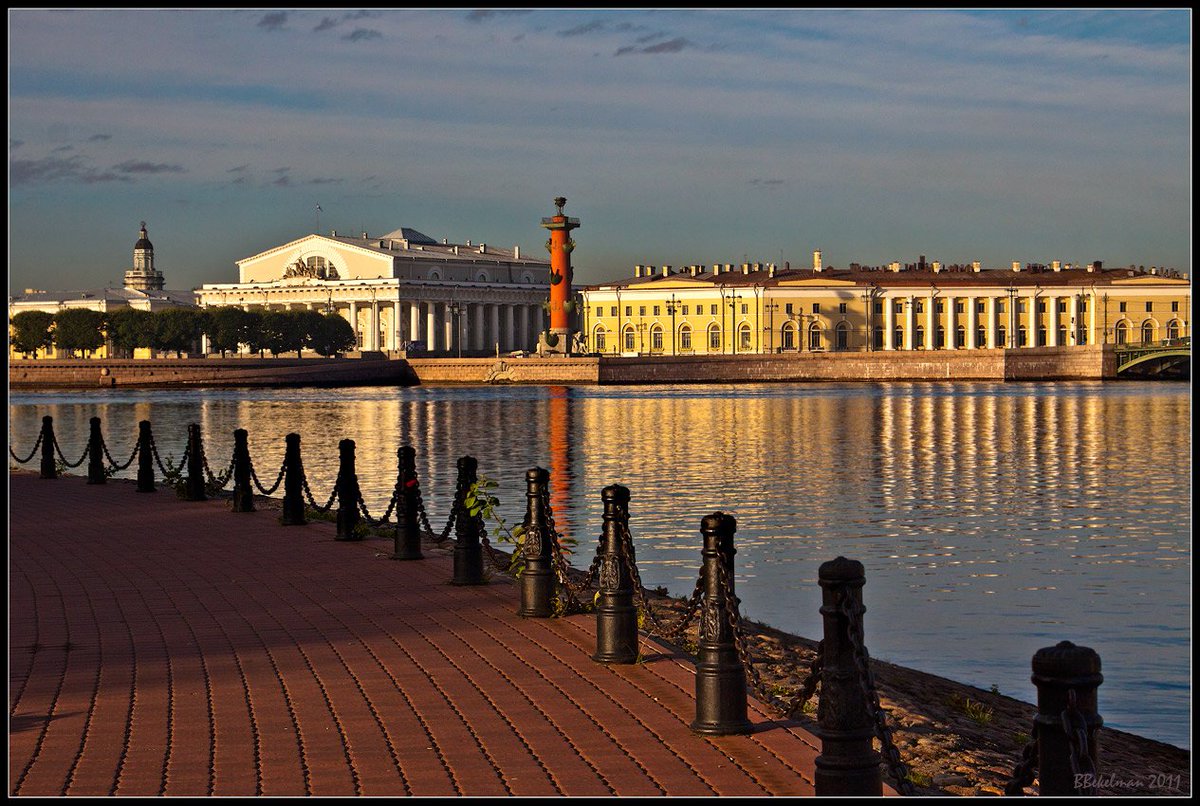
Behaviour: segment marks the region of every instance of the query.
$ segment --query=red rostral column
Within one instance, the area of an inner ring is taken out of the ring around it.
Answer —
[[[568,199],[564,197],[556,197],[554,203],[558,209],[557,215],[542,219],[541,225],[551,231],[547,244],[550,254],[551,267],[550,274],[550,316],[549,333],[557,337],[556,345],[546,345],[554,352],[569,353],[572,333],[570,323],[572,302],[572,273],[570,255],[575,243],[570,237],[570,231],[581,226],[578,219],[565,217],[562,209]]]

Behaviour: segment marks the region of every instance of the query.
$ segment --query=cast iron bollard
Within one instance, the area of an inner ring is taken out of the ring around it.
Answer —
[[[527,510],[524,522],[523,569],[520,576],[521,594],[521,605],[516,614],[523,617],[544,618],[553,616],[553,603],[555,592],[552,551],[555,536],[549,532],[543,503],[546,499],[549,477],[549,470],[538,467],[527,471]]]
[[[246,429],[235,429],[234,434],[233,465],[233,512],[254,512],[253,491],[251,484],[251,463],[248,445],[248,433]]]
[[[54,451],[55,438],[53,428],[53,418],[49,414],[42,417],[40,479],[56,479],[58,474],[55,462]]]
[[[418,504],[419,491],[415,465],[415,448],[406,445],[399,448],[397,453],[399,470],[398,474],[396,496],[396,531],[394,539],[394,549],[391,559],[402,560],[415,560],[422,559]]]
[[[483,574],[483,555],[480,534],[483,527],[480,517],[471,515],[463,502],[469,488],[477,482],[477,459],[466,455],[458,460],[458,479],[454,506],[459,510],[455,525],[456,537],[454,552],[454,574],[451,584],[460,585],[476,585],[487,584]]]
[[[106,483],[103,449],[103,441],[101,431],[101,421],[99,417],[91,417],[90,422],[90,431],[88,447],[89,462],[88,467],[88,484],[102,484]]]
[[[605,663],[632,664],[638,659],[638,637],[637,610],[634,604],[632,576],[628,564],[623,558],[625,536],[628,532],[628,506],[630,491],[626,487],[614,484],[602,489],[603,515],[602,535],[597,551],[601,558],[598,593],[596,600],[597,648],[591,659]]]
[[[691,726],[696,733],[722,735],[750,733],[753,727],[747,718],[747,699],[745,670],[737,651],[727,600],[733,597],[734,555],[733,536],[736,529],[736,519],[724,513],[717,512],[702,518],[703,550],[704,601],[699,626],[700,630],[695,679],[696,701],[696,717]]]
[[[301,459],[300,438],[299,433],[290,433],[285,436],[284,482],[284,494],[281,521],[282,525],[303,525],[307,523],[305,515],[303,490],[304,480],[304,473]]]
[[[137,486],[136,492],[155,492],[154,471],[153,439],[150,420],[139,421]]]
[[[355,441],[350,439],[344,439],[339,442],[339,471],[335,484],[338,502],[336,541],[356,541],[362,539],[362,535],[355,532],[360,520],[359,505],[360,491],[356,474],[355,461]]]
[[[860,615],[866,610],[862,603],[862,588],[865,583],[864,567],[860,562],[840,557],[819,567],[819,583],[822,589],[823,642],[823,660],[818,715],[819,734],[822,743],[821,754],[816,758],[815,785],[817,795],[882,795],[881,756],[871,747],[875,732],[871,714],[861,685],[847,618],[843,611],[843,603],[848,602],[850,611]]]
[[[193,423],[188,425],[187,466],[188,474],[185,485],[185,500],[192,501],[201,501],[206,500],[203,454],[201,429],[199,424]]]
[[[1032,681],[1037,689],[1038,713],[1035,718],[1038,747],[1038,776],[1041,795],[1061,795],[1090,794],[1097,782],[1098,762],[1097,733],[1104,722],[1097,712],[1098,687],[1103,681],[1100,658],[1094,650],[1063,641],[1055,646],[1038,650],[1032,658]],[[1087,754],[1072,761],[1072,751],[1079,751],[1082,737],[1086,737]]]

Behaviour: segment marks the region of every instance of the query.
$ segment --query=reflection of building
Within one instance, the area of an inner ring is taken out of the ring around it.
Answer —
[[[982,270],[978,263],[947,269],[937,262],[908,267],[835,269],[823,265],[818,251],[810,271],[759,264],[670,267],[636,266],[633,278],[583,288],[582,328],[589,351],[607,354],[675,354],[787,352],[791,351],[983,349],[1144,342],[1190,337],[1190,284],[1187,277],[1163,270],[1103,269],[1100,263],[1075,268],[1032,266]]]
[[[164,290],[164,276],[154,265],[154,249],[147,235],[146,223],[141,221],[140,236],[133,249],[133,267],[124,273],[124,287],[59,291],[25,289],[24,293],[10,298],[9,308],[10,330],[12,317],[24,311],[41,311],[52,314],[71,308],[89,309],[107,313],[125,307],[153,312],[174,307],[195,307],[197,297],[192,291],[176,290]],[[88,352],[85,358],[113,358],[111,344],[106,344],[98,350]],[[38,356],[51,359],[65,357],[54,346]],[[138,357],[149,357],[149,350],[138,350]],[[10,357],[18,357],[12,352],[10,338]]]
[[[238,283],[204,284],[197,292],[203,307],[233,305],[248,309],[305,309],[338,313],[352,322],[362,350],[381,351],[412,349],[419,343],[425,350],[494,352],[531,348],[543,328],[548,262],[521,256],[519,247],[504,249],[483,243],[441,243],[413,229],[402,228],[380,236],[357,236],[312,234],[238,261]]]

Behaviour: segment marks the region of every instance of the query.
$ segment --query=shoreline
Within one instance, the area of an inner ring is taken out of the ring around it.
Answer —
[[[1002,795],[1031,732],[1036,706],[1018,699],[917,670],[872,658],[871,663],[882,707],[888,712],[894,740],[919,795],[966,796]],[[1100,757],[1098,794],[1183,796],[1191,793],[1190,750],[1104,726],[1099,735]],[[788,701],[806,677],[816,650],[817,642],[744,617],[741,621],[751,660],[765,687]],[[646,590],[646,596],[672,620],[682,614],[687,599],[668,596],[660,590]],[[679,643],[654,637],[687,657],[695,657],[698,626],[695,619]],[[263,509],[280,510],[282,499],[254,495],[255,504]],[[797,715],[796,719],[812,731],[816,726],[815,712]],[[381,528],[371,528],[369,540],[391,540]],[[210,498],[217,500],[231,499],[232,494],[223,490]],[[110,478],[109,483],[134,484],[134,480]],[[571,574],[578,581],[586,573],[572,567]],[[446,549],[431,541],[423,540],[423,547]],[[894,786],[885,764],[884,780]],[[34,473],[10,467],[10,473]],[[1103,693],[1101,689],[1100,714],[1103,718]],[[1036,786],[1026,789],[1027,794],[1036,793]],[[977,705],[969,712],[967,702]]]

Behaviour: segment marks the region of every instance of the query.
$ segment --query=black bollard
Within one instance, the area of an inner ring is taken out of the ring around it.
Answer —
[[[234,434],[233,465],[233,512],[254,512],[253,491],[251,484],[251,463],[248,445],[248,433],[246,429],[235,429]]]
[[[522,617],[545,618],[553,615],[553,602],[556,591],[552,552],[554,536],[549,530],[544,504],[548,494],[549,471],[539,467],[527,470],[527,510],[524,522],[523,569],[520,576],[521,604],[517,614]]]
[[[91,417],[90,422],[90,431],[88,447],[89,464],[87,484],[102,484],[106,483],[103,447],[103,440],[101,432],[101,421],[99,417]]]
[[[702,518],[703,550],[704,601],[701,612],[699,644],[696,668],[696,717],[690,728],[697,733],[721,735],[749,733],[753,727],[747,718],[746,672],[737,651],[726,598],[733,596],[734,553],[733,535],[736,530],[736,520],[728,514],[717,512]]]
[[[398,449],[398,476],[396,494],[396,532],[394,540],[394,551],[390,558],[400,560],[413,560],[422,559],[418,504],[419,491],[415,465],[415,449],[410,446],[403,446]]]
[[[139,421],[138,456],[138,464],[136,492],[155,492],[154,470],[153,439],[150,420]]]
[[[1098,687],[1103,681],[1100,658],[1094,650],[1063,641],[1055,646],[1038,650],[1032,658],[1032,680],[1037,690],[1038,713],[1035,719],[1038,747],[1038,776],[1041,795],[1077,795],[1092,794],[1098,779],[1098,750],[1097,733],[1104,722],[1097,712]],[[1086,736],[1087,754],[1077,758],[1074,770],[1071,761],[1071,738],[1066,729],[1067,724],[1071,726],[1079,750],[1080,733]]]
[[[637,610],[634,602],[631,570],[622,555],[627,555],[632,562],[633,546],[625,545],[628,532],[628,505],[630,494],[628,488],[614,484],[602,489],[603,513],[602,533],[597,552],[601,559],[596,607],[597,629],[597,648],[591,659],[602,663],[634,664],[638,657],[638,637]]]
[[[817,795],[882,795],[881,757],[872,747],[875,731],[849,634],[849,625],[842,606],[848,600],[850,610],[860,618],[865,611],[862,602],[862,588],[865,583],[864,567],[860,562],[840,557],[819,567],[819,583],[822,589],[822,607],[824,636],[821,693],[818,703],[818,732],[822,743],[821,754],[816,758],[815,785]]]
[[[192,501],[206,501],[204,467],[201,429],[199,424],[193,423],[188,425],[187,462],[187,470],[188,474],[185,484],[185,500]]]
[[[300,434],[290,433],[285,436],[284,482],[284,494],[281,521],[282,525],[303,525],[307,523],[305,515],[303,490],[304,474],[301,457],[300,442]]]
[[[362,535],[355,530],[360,521],[359,502],[360,494],[355,465],[355,441],[350,439],[344,439],[339,442],[339,470],[336,482],[338,504],[336,541],[353,541],[362,540]]]
[[[454,574],[451,584],[460,585],[476,585],[487,584],[483,574],[483,555],[480,534],[483,528],[482,518],[478,515],[472,516],[465,506],[464,499],[469,489],[477,480],[477,459],[465,455],[458,460],[458,479],[454,506],[458,514],[455,523],[456,541],[454,551]]]
[[[42,417],[40,479],[56,479],[58,475],[55,460],[54,452],[55,438],[53,428],[53,418],[49,414]]]

